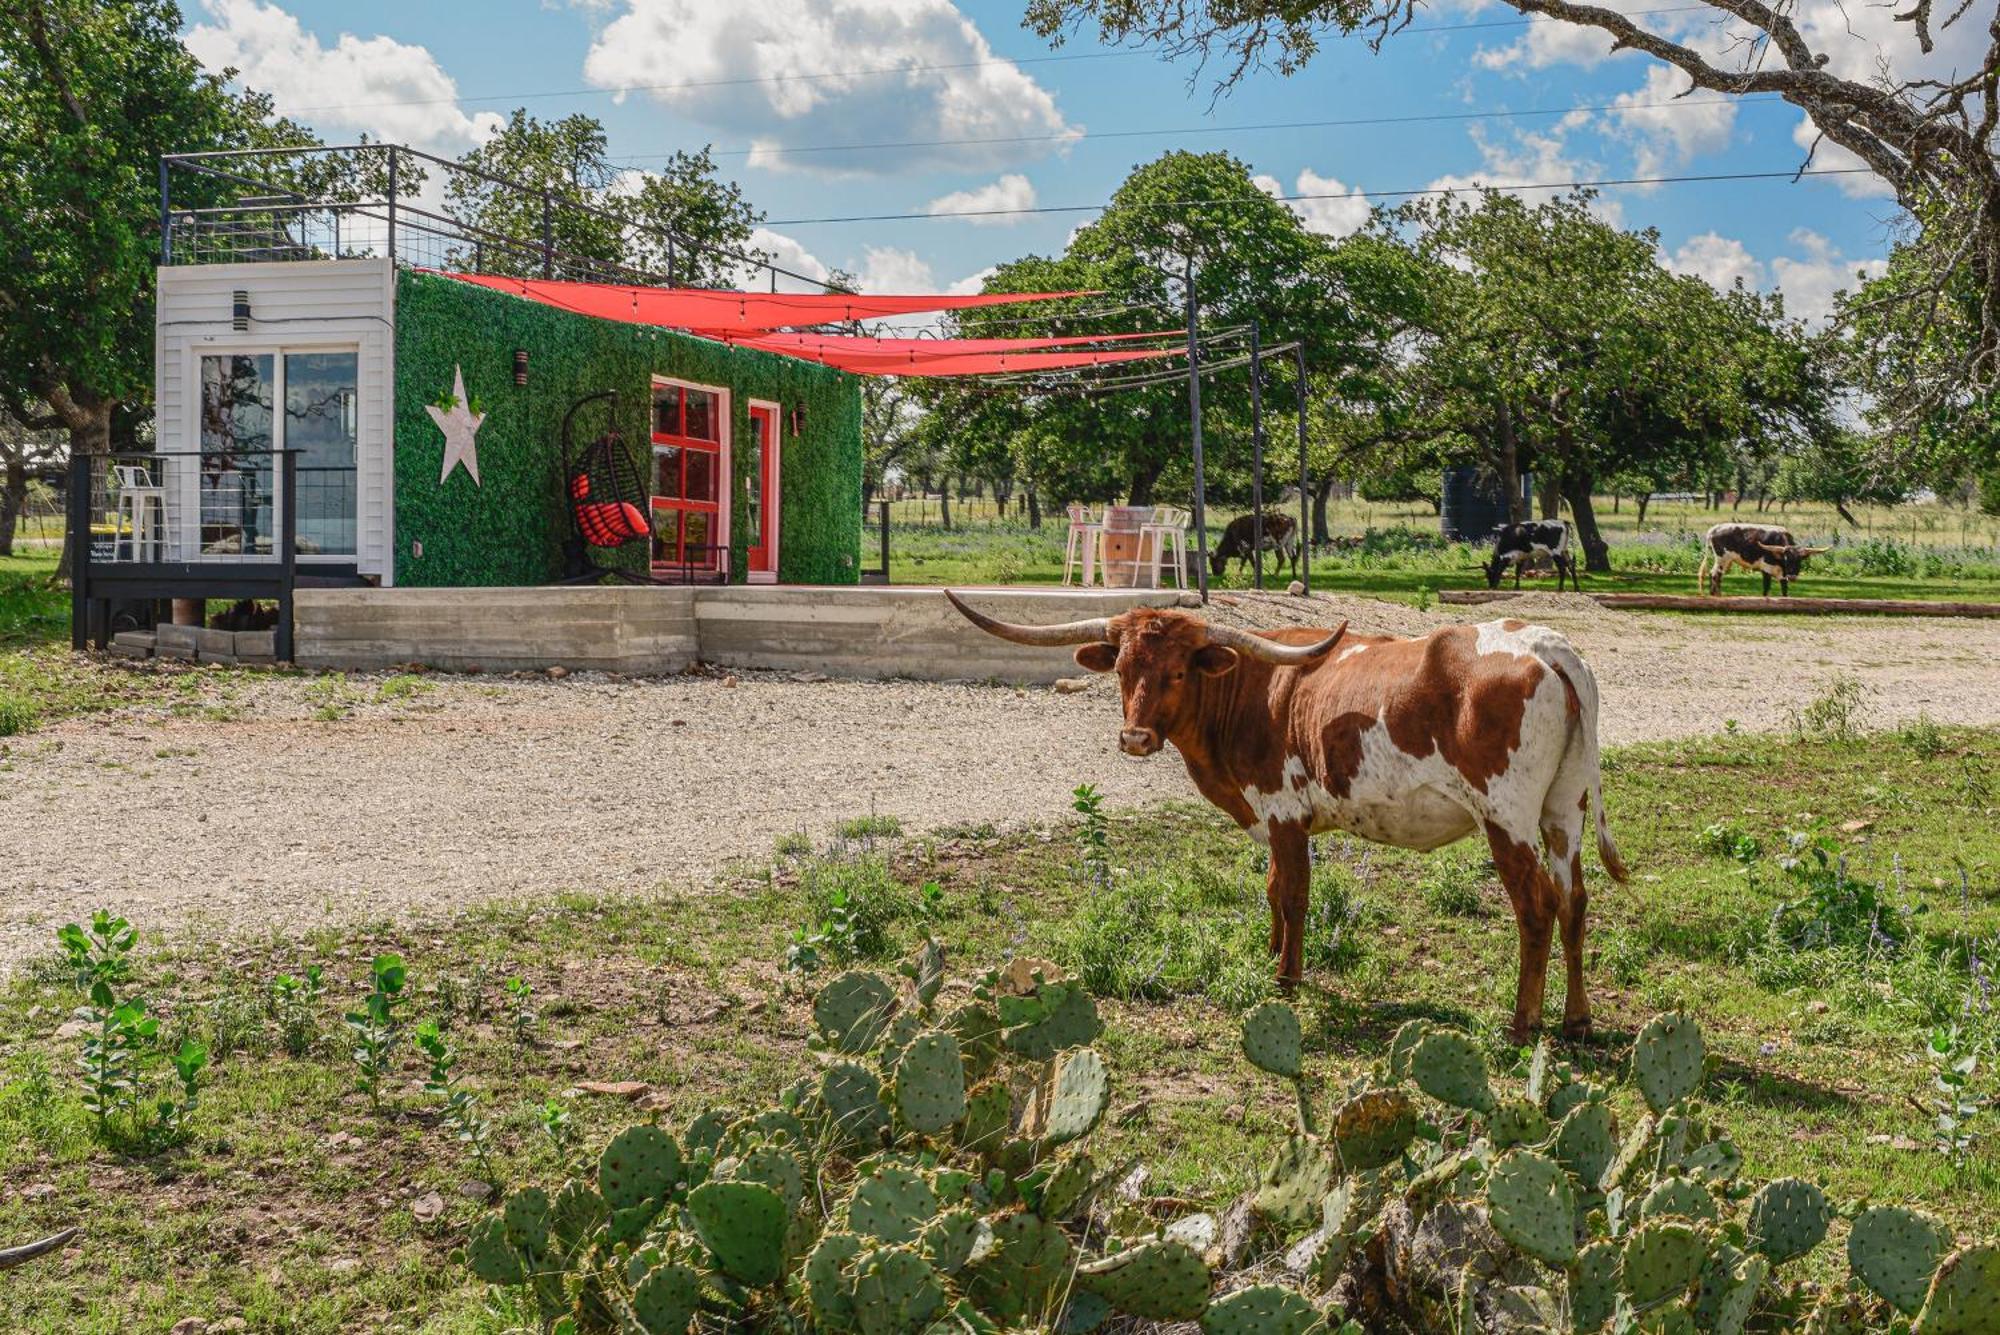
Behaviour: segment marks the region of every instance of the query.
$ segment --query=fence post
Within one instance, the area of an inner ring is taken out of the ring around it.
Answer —
[[[1253,568],[1256,587],[1262,592],[1264,575],[1262,557],[1264,533],[1263,522],[1263,483],[1264,439],[1261,393],[1262,375],[1259,321],[1253,317],[1250,333],[1250,361],[1252,404],[1253,473],[1252,480],[1253,528]]]
[[[1312,553],[1308,487],[1307,443],[1308,435],[1307,419],[1308,399],[1305,353],[1302,341],[1294,346],[1297,375],[1297,427],[1300,488],[1300,537],[1302,553],[1302,588],[1305,595],[1311,596],[1310,563]]]
[[[541,228],[542,278],[549,279],[553,278],[553,219],[552,214],[553,204],[552,193],[545,190],[542,196],[542,224]]]
[[[275,630],[274,657],[281,662],[291,662],[293,658],[294,612],[296,581],[296,541],[297,461],[300,451],[284,450],[276,454],[276,463],[282,470],[280,493],[282,507],[279,526],[281,580],[278,621]]]
[[[160,224],[161,230],[160,253],[160,264],[164,267],[172,264],[172,238],[170,196],[170,169],[167,157],[162,155],[159,161],[158,176],[160,200]]]
[[[880,553],[884,585],[890,582],[889,564],[890,560],[890,543],[889,530],[891,502],[884,498],[880,503]]]
[[[387,186],[387,256],[393,269],[397,253],[396,244],[398,181],[398,161],[396,149],[392,146],[388,151]]]
[[[95,455],[77,450],[70,460],[69,493],[67,499],[67,538],[72,599],[71,618],[72,647],[78,651],[88,646],[89,554],[92,465]]]
[[[1194,493],[1194,515],[1197,537],[1197,577],[1201,601],[1205,606],[1209,600],[1209,568],[1206,538],[1205,493],[1198,340],[1198,309],[1195,287],[1196,266],[1191,255],[1185,271],[1188,374]]]

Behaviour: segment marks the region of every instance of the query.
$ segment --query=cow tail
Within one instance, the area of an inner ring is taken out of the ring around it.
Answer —
[[[1622,883],[1629,879],[1628,870],[1611,835],[1603,793],[1601,757],[1598,736],[1599,695],[1594,675],[1580,657],[1570,650],[1555,668],[1575,695],[1578,707],[1577,740],[1586,772],[1587,791],[1594,818],[1598,854],[1604,869],[1613,880]]]
[[[1702,554],[1698,569],[1698,594],[1706,594],[1709,586],[1709,572],[1712,555],[1711,545],[1705,537],[1702,543]]]

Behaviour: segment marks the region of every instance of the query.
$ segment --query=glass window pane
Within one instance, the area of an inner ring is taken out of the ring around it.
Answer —
[[[285,447],[297,451],[297,551],[308,554],[353,555],[356,550],[356,469],[358,356],[355,352],[288,354],[285,359]]]
[[[766,465],[765,458],[767,417],[763,412],[753,411],[749,420],[751,441],[750,466],[746,479],[746,507],[748,531],[752,545],[762,545],[761,485]]]
[[[672,435],[681,435],[680,420],[680,391],[676,386],[661,386],[654,390],[654,429],[655,434]]]
[[[717,499],[715,492],[717,454],[703,450],[691,449],[686,452],[687,457],[686,476],[686,498],[690,500],[713,501]]]
[[[271,473],[272,423],[274,403],[274,357],[268,354],[239,354],[201,358],[200,446],[203,457],[199,485],[199,547],[204,554],[228,555],[269,554],[272,548],[274,497]]]
[[[685,559],[699,566],[711,565],[710,554],[702,550],[711,540],[710,535],[713,517],[705,512],[689,511],[684,514],[684,541]]]
[[[717,396],[711,393],[689,389],[686,393],[686,419],[684,432],[689,438],[711,441],[719,440],[718,425]]]
[[[682,497],[681,471],[683,450],[679,447],[655,447],[655,475],[653,493],[656,497],[678,499]]]

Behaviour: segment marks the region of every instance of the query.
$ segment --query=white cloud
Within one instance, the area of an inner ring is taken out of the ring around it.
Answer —
[[[912,168],[993,169],[1045,156],[1067,142],[1039,136],[1075,136],[1050,93],[1014,63],[998,58],[980,30],[949,0],[618,0],[619,14],[598,32],[585,60],[584,77],[597,88],[645,87],[646,95],[689,119],[752,138],[751,166],[832,174],[876,174]],[[878,153],[793,154],[779,151],[809,143],[906,142],[915,139],[988,141],[895,148]]]
[[[458,86],[426,48],[379,36],[365,38],[342,32],[330,47],[281,7],[258,0],[202,0],[209,21],[189,28],[184,43],[210,70],[237,69],[243,86],[271,95],[276,111],[321,128],[366,132],[381,139],[450,154],[477,146],[505,122],[494,112],[468,113],[458,105]]]
[[[1037,196],[1033,184],[1021,173],[1008,173],[987,184],[973,189],[949,193],[932,200],[925,208],[932,215],[964,214],[961,221],[980,226],[1007,226],[1020,224],[1025,215],[1017,211],[1035,208]]]
[[[831,277],[831,268],[794,238],[760,226],[752,231],[749,244],[752,249],[763,252],[776,266],[817,281],[808,282],[782,275],[777,277],[777,290],[785,292],[818,292],[824,289],[819,285]],[[771,279],[770,271],[745,265],[735,276],[736,284],[747,290],[768,289]]]
[[[1612,133],[1632,143],[1635,152],[1634,175],[1653,176],[1682,169],[1699,153],[1725,150],[1732,139],[1738,102],[1699,91],[1683,99],[1691,86],[1685,76],[1668,65],[1650,65],[1642,87],[1619,95],[1608,118]]]
[[[1810,118],[1802,115],[1793,132],[1793,139],[1802,151],[1811,153],[1810,167],[1815,170],[1839,170],[1861,168],[1867,166],[1859,156],[1829,139],[1821,138],[1819,129]],[[1849,198],[1893,198],[1895,192],[1889,183],[1871,171],[1807,179],[1831,184]]]
[[[857,288],[863,293],[928,293],[936,290],[936,278],[929,263],[910,250],[884,246],[880,247],[866,247],[856,277]]]
[[[1360,188],[1347,186],[1335,178],[1322,176],[1307,167],[1298,174],[1294,190],[1287,192],[1277,178],[1261,174],[1252,179],[1255,185],[1274,197],[1281,198],[1288,193],[1313,198],[1297,198],[1285,201],[1307,229],[1337,238],[1353,234],[1367,223],[1372,206]]]
[[[1553,21],[1537,21],[1529,24],[1524,34],[1506,47],[1480,49],[1474,56],[1474,63],[1486,70],[1541,70],[1560,63],[1587,67],[1593,66],[1613,56],[1612,37],[1598,30],[1582,25]]]
[[[1775,256],[1767,262],[1757,259],[1741,241],[1711,231],[1692,237],[1666,258],[1674,270],[1700,277],[1724,292],[1740,279],[1747,287],[1780,291],[1787,315],[1822,323],[1832,311],[1836,292],[1856,289],[1864,277],[1876,277],[1887,268],[1882,258],[1845,257],[1825,235],[1800,227],[1787,237],[1792,253]]]
[[[1591,120],[1590,112],[1571,112],[1548,131],[1516,130],[1508,141],[1497,141],[1482,127],[1476,124],[1468,131],[1480,153],[1483,165],[1472,173],[1442,175],[1431,182],[1429,189],[1463,191],[1476,188],[1507,189],[1534,184],[1560,183],[1597,178],[1605,174],[1602,163],[1573,155],[1567,136]],[[1591,211],[1611,225],[1622,225],[1622,208],[1616,199],[1600,195],[1591,203]],[[1532,202],[1540,202],[1561,192],[1550,190],[1532,190],[1523,195]]]
[[[949,295],[975,295],[981,292],[985,284],[997,271],[997,266],[989,265],[972,274],[951,283],[945,290]]]

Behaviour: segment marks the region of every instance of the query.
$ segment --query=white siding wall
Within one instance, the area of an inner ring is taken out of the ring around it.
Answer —
[[[160,268],[156,364],[157,447],[164,452],[199,449],[199,357],[205,354],[342,348],[358,348],[357,497],[357,569],[387,585],[393,580],[393,519],[394,269],[387,259],[176,266]],[[232,329],[232,296],[236,290],[248,291],[252,317],[247,334]]]

